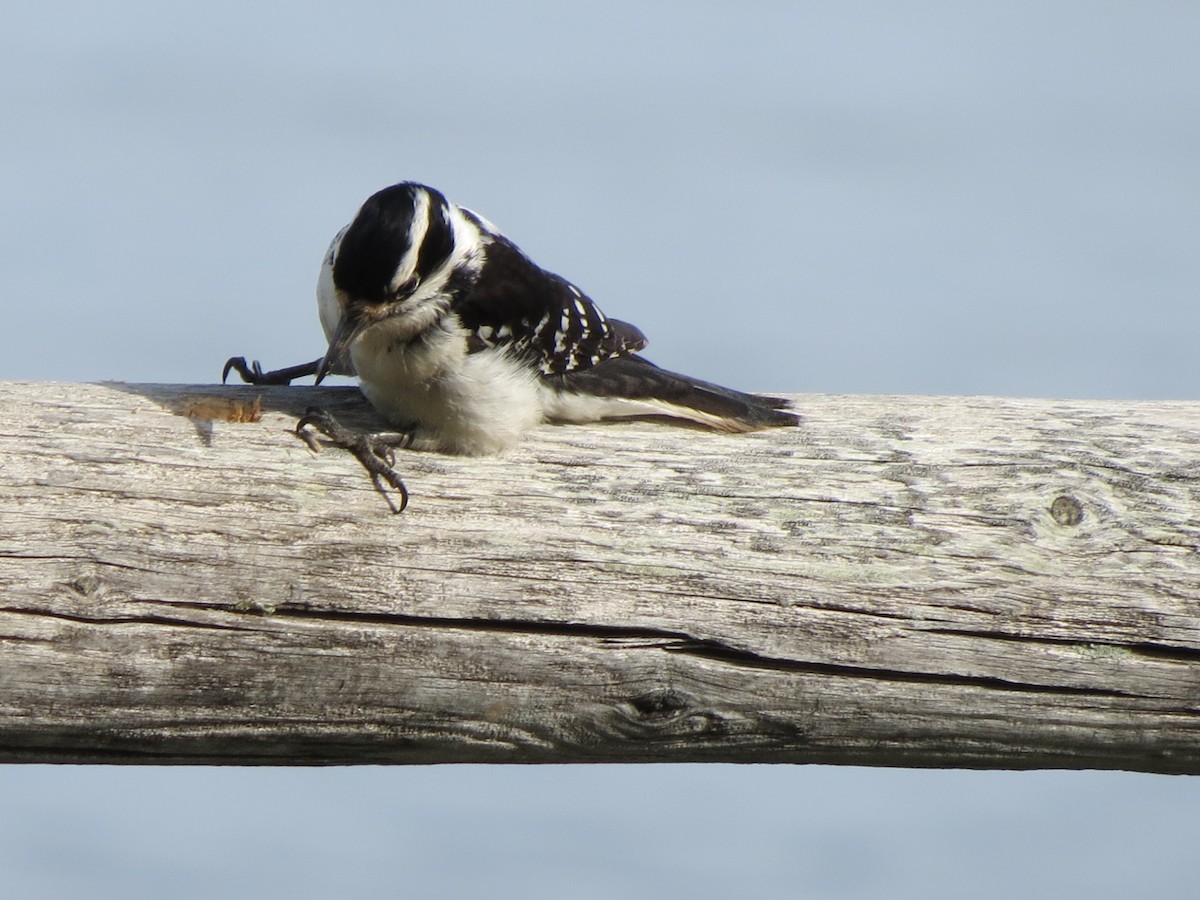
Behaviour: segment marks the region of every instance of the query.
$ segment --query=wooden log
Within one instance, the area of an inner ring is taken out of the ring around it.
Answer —
[[[336,448],[314,454],[288,430],[308,405],[318,402],[359,426],[375,421],[355,389],[0,383],[0,761],[243,764],[645,761],[777,762],[1006,768],[1062,767],[1200,773],[1200,404],[903,397],[797,396],[801,427],[733,437],[655,423],[542,428],[522,447],[494,460],[400,453],[412,505],[393,517],[356,460]]]

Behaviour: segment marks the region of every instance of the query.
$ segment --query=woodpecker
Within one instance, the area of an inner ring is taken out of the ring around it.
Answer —
[[[526,432],[542,422],[581,422],[666,416],[730,433],[799,424],[784,398],[747,394],[660,368],[639,354],[648,341],[634,325],[609,318],[574,284],[538,266],[484,217],[451,202],[433,188],[406,180],[372,195],[328,246],[317,280],[317,308],[329,347],[322,358],[270,373],[238,356],[225,363],[222,380],[233,370],[251,384],[286,384],[313,373],[319,383],[331,373],[358,377],[362,393],[397,433],[364,434],[347,430],[323,410],[310,408],[295,430],[315,450],[319,447],[309,427],[356,455],[395,513],[408,503],[408,491],[394,469],[394,447],[469,455],[495,454],[517,443]],[[398,508],[383,488],[384,481],[401,494]]]
[[[269,373],[239,357],[228,360],[223,377],[233,369],[251,383],[277,384],[314,373],[318,384],[330,373],[357,376],[363,393],[380,414],[404,435],[403,447],[469,455],[493,454],[504,450],[541,422],[579,423],[650,416],[684,420],[727,433],[798,424],[785,399],[740,392],[659,368],[639,354],[648,342],[638,327],[608,317],[578,286],[538,266],[490,222],[426,185],[406,181],[379,191],[365,201],[350,224],[337,233],[323,259],[317,283],[318,312],[329,346],[321,360]],[[308,422],[329,433],[318,417]]]

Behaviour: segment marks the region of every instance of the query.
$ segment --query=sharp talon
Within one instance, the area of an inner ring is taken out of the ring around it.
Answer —
[[[372,480],[377,491],[382,495],[389,506],[393,514],[398,514],[404,511],[408,504],[409,497],[407,489],[403,482],[396,476],[381,475],[376,473],[372,473]],[[379,482],[381,477],[388,481],[389,485],[395,489],[400,496],[400,502],[398,506],[392,501],[391,497]]]
[[[223,384],[225,384],[230,371],[236,369],[245,381],[247,374],[247,367],[246,360],[242,357],[235,357],[229,359],[223,367],[221,379]]]
[[[316,436],[310,431],[303,427],[303,423],[296,425],[295,433],[300,439],[304,441],[310,450],[314,453],[320,452],[320,446]]]
[[[300,418],[295,427],[295,431],[300,436],[305,429],[311,427],[333,440],[338,440],[336,434],[341,432],[341,427],[331,415],[323,409],[309,406],[306,410],[305,415]]]
[[[337,441],[336,437],[329,432],[335,431],[340,427],[330,414],[317,407],[308,407],[304,416],[299,419],[294,429],[294,433],[305,442],[309,449],[315,453],[321,450],[317,436],[314,432],[321,434],[332,440]]]
[[[248,365],[244,357],[235,357],[229,359],[225,364],[222,371],[222,383],[225,384],[230,371],[237,371],[244,382],[257,385],[273,383],[270,378],[271,373],[264,374],[260,362],[256,360]]]

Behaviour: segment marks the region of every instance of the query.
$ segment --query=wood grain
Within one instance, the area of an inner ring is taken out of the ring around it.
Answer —
[[[898,766],[1109,768],[1200,773],[1200,404],[907,397],[797,396],[802,427],[733,437],[651,423],[542,428],[520,450],[489,460],[401,452],[398,463],[413,496],[407,513],[393,517],[355,459],[333,448],[314,455],[288,429],[312,402],[362,426],[374,421],[355,389],[0,383],[0,761],[247,764],[642,761],[811,762]]]

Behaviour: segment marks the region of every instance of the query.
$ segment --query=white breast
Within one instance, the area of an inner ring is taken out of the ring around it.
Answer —
[[[465,333],[440,327],[423,342],[383,348],[372,328],[352,348],[352,359],[361,380],[361,389],[378,412],[396,427],[417,426],[415,447],[465,455],[493,455],[517,443],[526,432],[544,420],[537,373],[511,359],[505,349],[495,349],[467,355]]]

